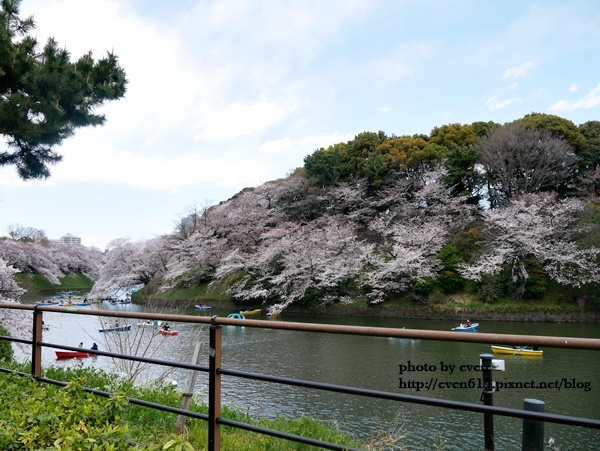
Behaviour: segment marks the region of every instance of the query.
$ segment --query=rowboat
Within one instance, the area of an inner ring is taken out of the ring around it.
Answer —
[[[125,326],[117,326],[112,328],[100,329],[99,332],[117,332],[128,331],[131,329],[131,325],[127,325]]]
[[[176,336],[178,335],[178,331],[176,330],[166,330],[162,329],[158,331],[161,335],[168,336]]]
[[[47,300],[43,301],[38,301],[34,304],[39,305],[59,305],[60,303],[60,301],[56,300]]]
[[[56,357],[57,359],[78,358],[97,357],[97,355],[89,352],[79,351],[55,351]]]
[[[210,306],[206,305],[195,305],[195,308],[198,310],[210,310],[211,308]]]
[[[451,329],[455,331],[470,332],[476,332],[479,325],[478,323],[473,323],[469,325],[463,324],[462,323],[457,327]]]
[[[241,311],[239,312],[243,315],[254,315],[259,314],[261,313],[261,309],[251,309],[253,310]]]
[[[528,349],[527,346],[514,348],[510,347],[500,346],[491,346],[492,350],[494,354],[514,355],[527,356],[543,356],[543,350]]]

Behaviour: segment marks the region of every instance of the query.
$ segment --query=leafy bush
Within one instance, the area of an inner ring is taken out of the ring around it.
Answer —
[[[51,385],[37,385],[37,381],[12,374],[0,375],[0,399],[12,408],[0,411],[0,449],[29,450],[116,450],[141,448],[145,451],[165,450],[170,451],[204,449],[208,440],[207,425],[205,421],[188,418],[185,435],[173,435],[176,416],[168,412],[127,403],[126,396],[168,406],[179,407],[182,393],[169,387],[155,385],[143,386],[135,385],[115,375],[96,368],[76,366],[72,367],[47,367],[43,375],[48,378],[68,382],[68,388],[61,388]],[[269,419],[252,417],[246,412],[223,406],[221,414],[225,418],[353,447],[360,446],[352,437],[339,431],[334,425],[304,417],[293,419],[281,418]],[[267,449],[282,451],[314,449],[309,446],[229,427],[223,427],[221,437],[222,449],[250,450]],[[100,397],[83,391],[83,386],[121,394],[109,399]],[[209,411],[207,406],[194,400],[190,409],[205,414]],[[13,362],[9,366],[25,373],[28,369],[28,364]]]
[[[28,379],[14,374],[0,378],[0,396],[5,404],[14,408],[0,410],[0,449],[25,450],[60,449],[117,450],[131,448],[131,443],[127,424],[122,422],[122,412],[127,403],[126,396],[116,395],[110,398],[103,398],[84,392],[81,380],[73,381],[63,388],[48,385],[39,387],[36,380],[32,378]]]
[[[11,361],[13,358],[13,351],[11,342],[6,340],[0,340],[0,361]],[[0,324],[0,335],[5,336],[10,336],[9,332]]]

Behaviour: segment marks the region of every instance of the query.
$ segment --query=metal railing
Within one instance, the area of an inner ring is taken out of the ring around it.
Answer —
[[[208,450],[220,451],[221,425],[228,426],[332,450],[354,450],[349,447],[232,420],[221,417],[221,381],[224,376],[346,394],[384,400],[389,400],[480,413],[488,418],[495,415],[574,426],[600,429],[600,420],[486,405],[382,391],[226,369],[221,367],[222,347],[222,327],[227,325],[317,333],[343,334],[364,336],[418,339],[473,343],[538,346],[599,351],[600,339],[481,333],[472,334],[441,331],[338,325],[225,318],[216,316],[210,317],[118,311],[94,310],[87,308],[63,307],[39,305],[0,304],[0,308],[28,310],[33,312],[33,340],[27,340],[1,336],[0,339],[32,345],[31,375],[41,382],[59,385],[67,385],[63,382],[42,377],[42,351],[43,347],[75,351],[81,349],[54,343],[43,342],[43,313],[47,312],[104,317],[129,318],[209,325],[209,367],[204,366],[103,351],[93,351],[98,355],[115,358],[156,364],[208,373],[208,415],[149,402],[129,397],[130,403],[203,420],[208,422]],[[86,390],[97,395],[109,397],[113,394],[87,387]],[[486,430],[486,450],[493,450],[493,444]],[[0,373],[9,371],[0,367]]]

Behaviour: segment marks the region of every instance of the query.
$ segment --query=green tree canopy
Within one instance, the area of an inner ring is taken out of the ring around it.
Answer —
[[[500,127],[501,125],[492,121],[485,122],[481,121],[478,121],[471,124],[477,137],[482,137],[486,135]]]
[[[570,120],[554,115],[539,113],[532,113],[514,121],[527,128],[531,128],[540,131],[548,130],[555,137],[563,139],[575,148],[576,152],[580,152],[583,148],[585,143],[585,138],[576,125]]]
[[[347,178],[352,170],[346,157],[346,143],[339,143],[327,148],[320,148],[304,158],[304,167],[308,176],[322,186],[329,186],[334,185]]]
[[[427,147],[428,141],[420,137],[401,136],[403,137],[393,137],[380,144],[378,148],[388,163],[389,168],[400,171],[405,171],[410,167],[416,164],[415,158],[417,154]]]
[[[430,139],[431,143],[442,145],[449,148],[453,145],[462,146],[469,146],[475,144],[478,137],[474,125],[448,124],[439,127],[435,127],[431,132]]]
[[[0,12],[0,133],[6,140],[7,149],[0,149],[0,166],[14,165],[22,179],[47,178],[50,174],[48,165],[55,164],[63,158],[53,150],[66,138],[71,137],[77,127],[103,125],[105,116],[93,112],[106,101],[119,99],[124,96],[127,82],[124,70],[120,67],[116,56],[109,52],[105,58],[95,61],[90,52],[74,62],[70,62],[70,53],[65,49],[60,49],[56,41],[50,38],[41,51],[35,38],[28,35],[35,26],[32,16],[22,20],[19,16],[20,0],[3,0]]]
[[[581,161],[581,165],[584,170],[594,170],[600,166],[600,121],[589,121],[579,126],[579,130],[585,138],[585,143],[583,149],[579,154]]]

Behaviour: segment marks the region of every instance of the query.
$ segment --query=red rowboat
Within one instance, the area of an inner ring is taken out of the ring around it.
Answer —
[[[162,329],[158,331],[160,332],[159,333],[165,336],[176,336],[178,335],[178,331],[176,330],[166,330]]]
[[[87,352],[79,351],[55,351],[57,359],[78,358],[96,357],[98,355],[85,351]]]

